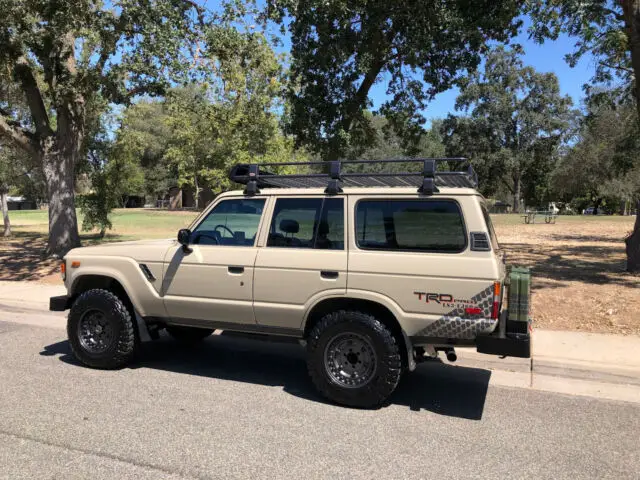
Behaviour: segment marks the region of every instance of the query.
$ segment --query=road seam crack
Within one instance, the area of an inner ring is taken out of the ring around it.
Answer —
[[[14,439],[31,441],[39,444],[62,449],[72,452],[80,453],[97,457],[100,457],[146,469],[160,472],[171,475],[177,475],[185,479],[200,479],[207,480],[211,477],[193,476],[188,476],[178,470],[168,468],[157,465],[141,462],[116,455],[82,448],[69,446],[47,441],[28,435],[18,434],[0,429],[0,435]]]

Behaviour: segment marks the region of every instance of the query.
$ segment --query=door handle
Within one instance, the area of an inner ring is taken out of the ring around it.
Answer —
[[[242,266],[228,266],[228,272],[231,274],[240,274],[244,273],[244,267]]]
[[[337,279],[339,275],[340,274],[336,271],[321,271],[320,274],[322,278],[329,279]]]

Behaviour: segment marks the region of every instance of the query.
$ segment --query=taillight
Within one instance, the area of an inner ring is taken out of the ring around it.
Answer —
[[[501,298],[501,282],[494,282],[493,294],[493,303],[491,319],[497,320],[499,315],[500,304]]]
[[[66,279],[66,261],[63,260],[60,265],[60,271],[62,279],[64,282]]]

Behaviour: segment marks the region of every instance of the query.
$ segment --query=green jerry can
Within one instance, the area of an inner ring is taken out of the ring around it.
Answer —
[[[507,333],[527,333],[529,328],[530,314],[531,280],[531,274],[529,269],[524,267],[511,267],[509,276],[508,315],[506,329]]]

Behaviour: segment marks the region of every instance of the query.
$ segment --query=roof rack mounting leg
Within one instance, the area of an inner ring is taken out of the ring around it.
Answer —
[[[249,171],[248,173],[249,179],[246,184],[246,187],[244,191],[244,195],[251,196],[261,193],[258,188],[259,166],[256,164],[250,164],[249,167]]]
[[[331,161],[330,164],[329,176],[330,178],[327,186],[324,192],[330,195],[334,195],[342,192],[342,189],[340,185],[341,177],[341,165],[340,161]]]
[[[421,187],[419,187],[418,192],[425,195],[431,195],[439,191],[435,184],[436,166],[436,162],[432,159],[425,159],[423,166],[423,181]]]

